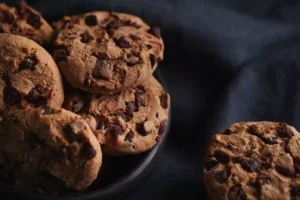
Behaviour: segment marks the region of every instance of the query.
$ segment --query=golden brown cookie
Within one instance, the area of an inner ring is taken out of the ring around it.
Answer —
[[[89,186],[97,177],[102,161],[102,155],[99,143],[86,122],[82,117],[66,110],[58,108],[52,108],[48,106],[28,110],[24,110],[17,112],[0,123],[0,173],[1,181],[8,182],[22,189],[36,191],[44,194],[55,195],[62,193],[66,189],[83,190]]]
[[[52,28],[43,18],[40,13],[35,10],[26,4],[25,0],[18,0],[16,7],[9,7],[4,3],[0,3],[0,33],[8,33],[20,35],[31,39],[38,43],[38,44],[43,45],[49,44],[52,40],[53,34],[54,32]]]
[[[33,41],[27,38],[16,35],[8,34],[0,34],[0,111],[9,110],[13,109],[13,110],[46,105],[61,107],[64,99],[64,95],[62,82],[58,67],[57,66],[53,59],[43,48]]]
[[[85,94],[76,93],[72,95],[68,95],[64,104],[66,109],[69,109],[81,113],[87,121],[94,132],[99,141],[102,145],[103,154],[115,155],[136,154],[149,150],[154,147],[162,138],[166,130],[168,119],[168,114],[170,102],[170,97],[164,90],[158,81],[152,76],[149,80],[139,86],[124,91],[113,95],[107,95],[91,96],[88,102]]]
[[[73,16],[67,16],[54,24],[56,28],[59,32],[54,44],[54,57],[59,66],[64,77],[72,86],[92,93],[103,94],[110,94],[139,85],[151,76],[157,65],[163,58],[164,45],[161,36],[159,28],[155,27],[151,28],[138,17],[126,14],[119,13],[97,12],[92,12],[81,15]]]
[[[260,199],[269,200],[294,200],[299,199],[300,191],[300,135],[295,128],[284,123],[268,122],[248,122],[246,123],[236,123],[216,134],[212,140],[209,147],[204,165],[204,183],[208,193],[213,200],[256,200]]]

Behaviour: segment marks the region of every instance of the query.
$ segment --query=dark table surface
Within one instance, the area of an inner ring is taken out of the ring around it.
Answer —
[[[105,10],[131,13],[142,17],[147,23],[161,27],[166,47],[165,59],[159,66],[168,84],[172,98],[172,125],[165,149],[159,156],[151,173],[127,198],[132,200],[163,199],[203,199],[205,195],[201,177],[202,163],[207,143],[216,131],[238,121],[252,121],[261,120],[284,121],[300,129],[300,112],[296,109],[300,108],[300,64],[300,37],[299,33],[300,3],[296,0],[189,0],[59,0],[28,0],[29,4],[43,13],[47,20],[57,20],[65,14],[74,14],[97,10]]]

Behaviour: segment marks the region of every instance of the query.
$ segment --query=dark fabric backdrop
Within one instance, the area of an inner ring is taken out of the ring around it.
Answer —
[[[159,67],[167,81],[172,97],[172,124],[166,147],[160,155],[153,169],[149,175],[127,199],[139,200],[156,199],[204,199],[205,194],[201,177],[203,157],[207,143],[216,131],[238,121],[255,120],[262,120],[285,121],[300,129],[300,78],[300,68],[299,64],[300,48],[299,24],[300,14],[300,3],[296,0],[188,0],[52,0],[27,0],[33,7],[42,12],[47,20],[57,20],[65,14],[74,14],[97,10],[103,10],[127,12],[141,17],[150,24],[160,26],[166,46],[165,59]]]

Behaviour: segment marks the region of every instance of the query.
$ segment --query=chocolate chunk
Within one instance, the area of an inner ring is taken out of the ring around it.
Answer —
[[[69,50],[68,52],[67,48],[63,47],[64,48],[61,48],[55,51],[54,56],[56,61],[59,62],[66,61],[69,55]]]
[[[13,23],[13,22],[15,19],[13,15],[9,12],[3,12],[4,18],[3,20],[2,18],[3,21],[9,23],[9,24]]]
[[[121,126],[117,125],[113,125],[110,129],[110,133],[116,138],[121,135],[123,134],[123,132]]]
[[[157,57],[153,54],[150,54],[150,60],[152,68],[153,68],[157,61]]]
[[[130,33],[130,38],[134,41],[142,40],[141,39],[141,37],[131,34]]]
[[[263,164],[261,161],[252,159],[253,158],[248,158],[250,159],[244,159],[240,160],[240,163],[243,168],[247,171],[252,172],[256,172],[260,170],[262,168]]]
[[[143,136],[146,136],[150,133],[146,130],[145,126],[145,122],[141,122],[143,123],[137,123],[136,125],[136,129],[139,134]]]
[[[70,124],[66,124],[68,125],[65,125],[64,129],[62,130],[64,130],[64,134],[67,140],[72,143],[73,142],[76,140],[76,135],[73,130],[72,126]]]
[[[109,80],[113,75],[114,67],[115,63],[113,61],[107,60],[98,59],[96,63],[93,71],[93,75],[96,77],[101,77],[101,78]]]
[[[91,76],[87,76],[84,81],[84,87],[90,87],[92,83],[92,77]]]
[[[148,32],[158,38],[161,38],[161,32],[160,28],[156,27],[152,27]]]
[[[80,35],[81,37],[81,42],[84,43],[90,43],[88,42],[94,38],[88,33],[90,32],[86,31]]]
[[[222,151],[217,151],[214,153],[214,157],[219,161],[223,163],[227,163],[231,160],[230,159],[229,155]]]
[[[107,127],[108,119],[102,116],[96,116],[95,118],[97,123],[96,130],[105,130]]]
[[[124,36],[123,36],[118,39],[114,38],[114,41],[118,47],[123,48],[130,48],[130,46],[129,42],[126,41]]]
[[[125,122],[127,122],[131,120],[133,116],[130,114],[121,113],[120,116]]]
[[[133,142],[134,137],[134,133],[130,131],[130,132],[127,133],[124,139],[124,141],[127,141],[131,143],[132,142]]]
[[[97,152],[96,151],[89,143],[85,142],[84,144],[83,142],[82,149],[83,150],[81,150],[84,157],[88,160],[92,159],[96,156]]]
[[[67,20],[66,22],[65,20],[64,26],[63,24],[62,29],[72,29],[74,25],[74,22],[71,20]]]
[[[228,193],[228,200],[247,200],[247,196],[246,194],[240,185],[235,185],[231,187]]]
[[[215,179],[220,183],[225,183],[228,179],[230,175],[230,171],[227,169],[222,170],[214,171],[212,174]]]
[[[21,33],[21,30],[15,22],[11,27],[10,30],[11,33],[13,34],[17,34]]]
[[[279,125],[276,130],[278,135],[278,136],[283,138],[286,137],[290,138],[294,136],[294,134],[290,128],[289,129],[285,123],[279,123]]]
[[[96,26],[98,24],[98,20],[96,16],[94,15],[90,15],[86,17],[85,20],[85,24],[89,26]]]
[[[41,99],[42,98],[44,98],[41,95],[42,91],[44,91],[44,89],[39,85],[35,86],[37,87],[32,88],[29,92],[25,97],[25,100],[30,103],[35,103]]]
[[[265,137],[267,138],[262,138],[264,142],[271,145],[274,144],[278,144],[278,139],[280,138],[276,137]]]
[[[32,13],[31,12],[27,18],[27,23],[36,29],[39,29],[41,26],[42,25],[41,20],[39,15]]]
[[[34,56],[28,56],[24,58],[19,65],[19,69],[22,70],[31,69],[29,70],[34,70],[36,65],[37,65],[38,61],[36,57]]]
[[[124,26],[129,23],[127,21],[119,20],[121,19],[117,19],[109,23],[106,27],[106,29],[110,32],[113,30],[115,30],[119,28],[120,26]]]
[[[294,168],[292,169],[288,167],[288,164],[286,167],[285,163],[283,163],[279,161],[275,162],[275,168],[277,172],[283,175],[288,177],[292,177],[294,174]]]
[[[159,135],[163,135],[165,133],[166,129],[167,125],[166,127],[166,122],[161,122],[159,127],[158,134]]]
[[[219,163],[217,159],[213,157],[208,157],[204,162],[204,166],[206,170],[209,170],[216,166],[217,166],[218,162]]]
[[[290,192],[292,197],[299,197],[300,195],[300,186],[292,186],[292,187]]]
[[[138,111],[138,107],[141,106],[145,106],[145,102],[144,99],[141,94],[137,93],[135,93],[135,99],[136,107],[136,111]]]
[[[251,134],[255,135],[259,135],[258,128],[256,125],[252,125],[248,128],[248,132]]]
[[[226,135],[230,135],[233,131],[230,129],[228,128],[224,130],[220,133]]]
[[[77,93],[72,93],[74,94],[69,95],[65,100],[63,107],[66,109],[71,111],[75,113],[79,113],[84,106],[84,101],[81,95]]]
[[[100,53],[96,56],[100,59],[103,60],[110,60],[110,59],[109,55],[105,52],[98,52]]]
[[[4,88],[3,93],[4,97],[2,98],[4,98],[4,102],[9,105],[15,105],[20,104],[22,96],[21,98],[21,95],[19,93],[14,87],[7,86],[5,87]]]
[[[153,48],[152,47],[152,45],[149,44],[145,46],[148,48],[149,49]]]
[[[43,106],[44,111],[43,112],[42,114],[45,115],[53,114],[54,112],[54,110],[49,106]]]
[[[125,110],[126,114],[132,114],[135,110],[135,106],[134,102],[125,102],[125,107],[126,105]]]
[[[168,102],[168,94],[166,93],[162,94],[160,97],[160,101],[162,108],[167,109],[169,107]]]

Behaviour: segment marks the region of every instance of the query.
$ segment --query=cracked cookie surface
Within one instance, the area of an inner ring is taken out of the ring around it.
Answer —
[[[99,143],[86,122],[80,116],[66,110],[47,106],[43,107],[19,111],[4,120],[0,124],[0,181],[11,184],[19,188],[26,190],[38,192],[49,195],[57,195],[68,189],[82,190],[88,187],[97,177],[102,161],[102,155]]]
[[[257,199],[272,200],[295,200],[300,198],[300,135],[295,128],[284,123],[268,122],[247,122],[245,123],[238,123],[234,124],[215,135],[208,149],[206,159],[204,163],[204,184],[210,196],[213,200],[253,200]]]
[[[134,88],[129,89],[113,95],[106,95],[92,96],[86,99],[86,95],[79,92],[67,95],[66,100],[64,103],[65,108],[73,111],[74,112],[81,113],[89,124],[102,146],[103,154],[116,155],[137,154],[148,150],[152,148],[162,139],[167,127],[169,107],[170,107],[170,96],[164,90],[158,81],[153,76],[144,83]]]
[[[71,16],[65,16],[63,19],[53,24],[59,32],[54,44],[53,56],[58,64],[64,77],[73,87],[98,94],[110,94],[139,85],[152,75],[158,64],[163,58],[164,45],[161,36],[160,29],[156,27],[151,28],[138,17],[126,14],[119,13],[97,12],[92,12],[81,15]]]
[[[45,45],[45,44],[49,45],[52,40],[53,34],[53,29],[43,18],[40,13],[35,10],[26,4],[25,0],[18,0],[15,7],[9,7],[4,3],[0,3],[0,33],[9,33],[23,36],[31,39],[41,45]]]
[[[0,38],[0,111],[22,109],[33,107],[37,107],[43,105],[47,105],[61,107],[64,99],[63,85],[62,82],[58,67],[51,56],[41,47],[36,43],[31,40],[21,36],[1,33]]]

